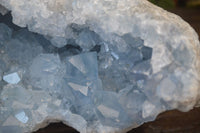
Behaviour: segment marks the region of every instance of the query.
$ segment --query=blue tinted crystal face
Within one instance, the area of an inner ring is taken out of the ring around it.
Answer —
[[[146,100],[146,95],[139,89],[143,89],[146,81],[151,73],[151,65],[152,49],[144,46],[144,41],[138,37],[134,37],[129,33],[122,35],[124,36],[113,35],[113,43],[105,42],[97,33],[79,25],[71,26],[76,37],[65,41],[69,43],[61,47],[56,44],[53,46],[50,41],[39,35],[34,34],[25,29],[17,31],[11,38],[12,30],[4,25],[0,26],[8,31],[1,34],[10,35],[6,38],[2,36],[3,40],[7,39],[5,46],[5,53],[1,58],[1,74],[4,84],[2,84],[1,100],[4,104],[5,108],[8,112],[2,112],[4,117],[1,116],[8,124],[1,129],[4,130],[12,119],[16,127],[13,127],[9,130],[12,132],[12,128],[18,128],[23,131],[28,130],[29,125],[41,122],[47,117],[59,116],[60,120],[65,120],[65,115],[70,116],[77,116],[77,119],[85,121],[79,125],[86,123],[88,127],[98,123],[101,125],[116,128],[126,128],[136,121],[141,122],[138,115],[142,113],[142,105]],[[62,111],[68,111],[67,115]],[[19,125],[24,125],[24,127],[19,127]],[[121,44],[123,42],[123,48]]]
[[[6,75],[3,76],[3,80],[8,83],[11,84],[17,84],[20,80],[20,79],[19,75],[15,72],[16,73],[13,73]]]
[[[61,81],[63,76],[62,65],[61,63],[58,55],[50,54],[41,54],[34,58],[29,68],[29,74],[30,74],[29,78],[30,82],[33,86],[34,87],[42,89],[49,89],[53,91],[58,89],[59,90],[60,85],[60,81]]]
[[[93,48],[93,47],[101,42],[99,35],[94,32],[89,30],[90,29],[85,28],[87,29],[83,29],[78,35],[78,37],[77,37],[75,42],[81,47],[84,49],[89,49]]]
[[[98,78],[98,74],[97,57],[97,53],[95,52],[88,52],[90,53],[85,53],[69,57],[66,60],[66,78],[71,78],[78,79],[80,77],[82,79],[89,80],[96,79]],[[83,77],[80,76],[82,75]]]
[[[13,132],[17,133],[21,133],[23,130],[18,126],[0,126],[0,132],[5,133],[15,133]]]
[[[12,30],[6,25],[2,23],[0,25],[0,32],[1,30],[0,37],[0,42],[1,40],[0,44],[2,45],[4,42],[5,41],[10,39],[12,34]]]
[[[133,47],[140,47],[144,46],[144,40],[142,40],[142,39],[138,37],[134,37],[129,33],[125,34],[122,36],[122,37],[127,44],[132,46]]]

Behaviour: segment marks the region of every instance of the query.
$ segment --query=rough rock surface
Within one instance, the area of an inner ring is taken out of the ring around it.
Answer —
[[[177,109],[183,111],[187,111],[193,108],[198,102],[200,98],[200,91],[199,84],[200,74],[199,59],[200,47],[197,35],[191,27],[179,17],[163,10],[151,4],[145,0],[74,0],[0,0],[0,4],[10,10],[12,14],[14,23],[19,26],[29,28],[17,30],[2,23],[0,25],[0,133],[15,133],[30,132],[42,127],[48,122],[57,121],[61,121],[83,133],[90,132],[108,133],[119,132],[124,132],[131,128],[136,127],[144,122],[152,120],[161,112],[166,110]]]
[[[5,7],[0,4],[0,14],[5,15],[7,12],[8,14],[8,11]]]

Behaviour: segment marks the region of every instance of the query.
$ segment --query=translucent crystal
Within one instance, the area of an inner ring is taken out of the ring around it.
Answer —
[[[49,54],[40,54],[40,55],[33,59],[33,60],[29,69],[30,71],[30,81],[33,86],[38,88],[45,89],[52,89],[56,91],[55,87],[56,88],[58,88],[61,80],[62,78],[63,73],[62,69],[62,65],[58,56],[59,55]]]
[[[73,78],[75,80],[79,79],[84,80],[88,80],[97,79],[98,77],[97,55],[96,52],[88,52],[90,53],[85,53],[69,57],[66,60],[66,78]]]
[[[105,117],[110,118],[108,117],[114,118],[118,118],[119,114],[119,112],[115,110],[113,110],[113,109],[103,105],[99,105],[97,108],[104,116]]]
[[[18,30],[13,36],[13,38],[8,41],[5,45],[6,49],[5,50],[9,57],[9,61],[14,62],[22,66],[27,65],[31,63],[30,61],[35,57],[42,52],[42,47],[38,42],[39,39],[34,36],[35,35],[31,33],[26,30]]]
[[[1,30],[0,35],[0,44],[2,45],[3,42],[11,38],[12,32],[12,30],[6,25],[2,23],[0,23],[0,32]]]
[[[10,84],[15,84],[19,83],[20,79],[19,75],[15,72],[16,73],[13,73],[6,75],[3,76],[3,80]]]
[[[76,43],[84,49],[90,49],[96,45],[100,43],[100,41],[101,41],[99,36],[94,32],[87,29],[83,29],[85,30],[81,31],[76,40]]]
[[[28,119],[28,118],[25,113],[24,111],[22,112],[21,112],[15,115],[15,116],[19,121],[23,123],[27,123]]]
[[[1,128],[0,126],[0,131],[3,133],[21,133],[22,131],[22,129],[18,126],[2,126]]]
[[[75,90],[79,90],[80,92],[86,96],[87,96],[88,92],[88,87],[87,86],[83,86],[73,83],[70,82],[68,83],[70,87],[71,87]]]

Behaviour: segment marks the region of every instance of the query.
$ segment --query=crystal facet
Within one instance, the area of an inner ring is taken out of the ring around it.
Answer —
[[[15,72],[16,73],[13,73],[6,75],[3,76],[3,80],[10,84],[15,84],[19,83],[20,79],[19,75]]]

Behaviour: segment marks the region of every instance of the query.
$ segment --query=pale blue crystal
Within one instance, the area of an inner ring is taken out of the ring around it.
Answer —
[[[15,84],[19,83],[20,79],[21,80],[17,72],[16,72],[6,75],[3,76],[3,80],[10,84]]]
[[[23,123],[27,123],[27,122],[29,119],[26,115],[24,111],[20,112],[16,114],[15,115],[15,116],[19,121]]]

